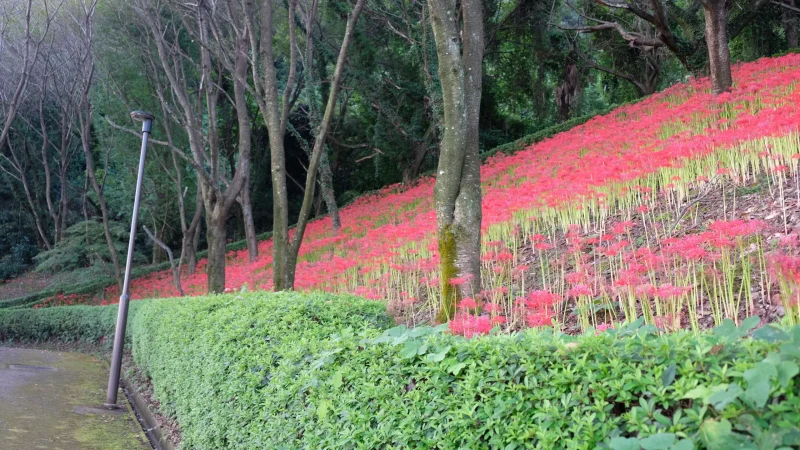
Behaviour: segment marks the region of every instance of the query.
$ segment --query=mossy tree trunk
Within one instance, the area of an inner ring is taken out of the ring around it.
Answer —
[[[442,293],[442,302],[437,318],[443,322],[452,318],[459,298],[476,295],[481,287],[480,260],[481,203],[480,162],[478,151],[478,139],[484,41],[482,1],[474,0],[461,0],[459,13],[456,0],[429,0],[432,26],[436,43],[444,108],[444,126],[434,192],[435,198]],[[460,278],[466,281],[457,284],[451,283],[452,278]]]

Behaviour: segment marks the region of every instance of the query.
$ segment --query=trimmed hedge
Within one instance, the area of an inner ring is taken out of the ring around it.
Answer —
[[[349,296],[288,293],[252,293],[177,300],[135,301],[130,330],[134,360],[151,379],[162,411],[175,417],[182,428],[184,448],[355,449],[391,448],[446,449],[656,449],[800,449],[800,327],[788,329],[770,325],[751,332],[759,319],[748,319],[738,328],[729,320],[712,332],[698,335],[687,332],[664,335],[640,323],[594,335],[574,337],[535,331],[470,339],[443,334],[445,327],[391,328],[383,304]],[[24,311],[0,311],[0,339],[90,339],[107,335],[113,327],[113,308],[77,306]]]
[[[81,295],[86,294],[93,295],[99,293],[107,287],[112,285],[117,282],[111,277],[104,277],[94,279],[85,283],[78,284],[74,284],[67,286],[59,286],[32,293],[28,295],[6,300],[0,300],[0,309],[13,308],[28,308],[46,298],[60,294],[69,295]],[[165,271],[171,268],[169,261],[158,264],[132,268],[132,279],[142,277],[155,272]],[[240,251],[247,248],[247,243],[245,239],[227,244],[226,248],[226,252]],[[272,232],[266,232],[257,235],[258,242],[264,240],[271,238]],[[199,251],[196,257],[198,261],[207,257],[207,250]]]
[[[70,342],[79,341],[90,343],[95,343],[105,337],[112,339],[117,318],[118,304],[107,306],[74,306],[34,309],[30,308],[22,309],[10,309],[0,310],[0,342],[7,341],[12,342],[16,341],[28,343],[46,341]],[[139,301],[131,302],[129,313],[132,318],[141,305]]]

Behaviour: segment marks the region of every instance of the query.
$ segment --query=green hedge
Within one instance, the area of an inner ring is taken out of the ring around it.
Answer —
[[[6,300],[0,300],[0,309],[13,308],[26,308],[30,307],[46,298],[60,294],[69,295],[94,295],[102,291],[107,287],[116,283],[115,279],[111,277],[102,277],[93,279],[84,283],[53,287],[24,296]],[[165,271],[170,269],[170,263],[167,261],[158,264],[139,267],[135,267],[132,271],[132,277],[133,279],[145,276],[155,272]],[[245,239],[227,244],[226,249],[228,252],[245,250],[247,247],[247,243]],[[272,234],[270,231],[256,235],[259,241],[265,240],[270,238]],[[207,250],[198,252],[197,257],[198,261],[207,257]]]
[[[687,332],[665,335],[639,323],[595,335],[573,337],[535,331],[467,340],[441,333],[443,328],[390,328],[383,304],[348,296],[288,293],[251,293],[190,299],[136,301],[130,327],[134,361],[151,379],[163,411],[175,417],[183,430],[183,448],[356,449],[416,448],[421,449],[591,449],[785,449],[800,448],[800,328],[763,327],[750,334],[758,319],[748,319],[738,328],[728,321],[712,333],[697,335]],[[0,312],[0,338],[90,339],[109,334],[113,308],[91,307],[64,307],[39,310]]]
[[[18,341],[27,343],[45,341],[57,341],[61,342],[80,341],[95,343],[104,337],[112,338],[114,332],[117,314],[118,304],[107,306],[75,306],[34,309],[30,308],[0,310],[0,341]],[[131,302],[130,315],[134,316],[141,305],[139,301]]]

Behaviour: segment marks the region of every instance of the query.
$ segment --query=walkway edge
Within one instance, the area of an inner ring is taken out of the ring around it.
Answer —
[[[143,430],[151,444],[157,450],[174,450],[174,448],[169,440],[163,433],[157,421],[145,402],[138,392],[133,386],[125,377],[121,377],[121,384],[129,404],[133,409],[141,423]]]

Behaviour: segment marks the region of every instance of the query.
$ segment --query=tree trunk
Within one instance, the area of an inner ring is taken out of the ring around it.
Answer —
[[[444,107],[444,129],[434,191],[436,210],[442,293],[442,302],[437,318],[442,323],[452,318],[459,298],[475,296],[480,290],[481,283],[480,264],[480,233],[482,216],[481,207],[480,162],[478,151],[478,128],[482,81],[482,64],[484,43],[482,3],[477,0],[461,0],[462,30],[458,26],[455,0],[429,0],[432,26],[436,43]],[[452,278],[461,278],[465,282],[453,283]]]
[[[301,244],[313,204],[316,181],[316,175],[319,168],[331,120],[336,103],[349,47],[352,41],[355,30],[354,29],[363,8],[366,0],[358,0],[348,19],[344,37],[342,42],[334,72],[330,85],[330,89],[324,114],[318,129],[309,163],[303,201],[296,228],[292,240],[287,259],[287,269],[286,274],[288,288],[293,288],[297,261]]]
[[[709,54],[709,68],[713,95],[717,95],[730,90],[732,83],[730,56],[728,41],[726,0],[703,0],[705,20],[705,37]]]
[[[798,20],[797,13],[786,8],[781,8],[782,12],[782,24],[787,42],[789,48],[798,48]],[[783,3],[794,8],[796,4],[795,0],[783,0]]]
[[[206,233],[208,245],[207,270],[207,292],[212,293],[222,293],[225,289],[225,265],[226,243],[226,220],[227,214],[221,215],[216,210],[207,221],[207,233]]]
[[[341,227],[341,221],[333,187],[333,176],[328,155],[328,150],[326,145],[321,157],[319,173],[321,193],[327,207],[329,216],[332,222],[333,233],[337,235]]]
[[[86,163],[86,175],[98,199],[98,204],[100,209],[105,238],[109,249],[111,261],[114,269],[114,273],[121,292],[122,288],[122,276],[117,253],[110,231],[110,221],[107,207],[103,191],[95,175],[95,165],[89,141],[88,130],[82,133],[81,137]],[[81,126],[82,129],[91,127],[87,122],[87,127]]]
[[[248,176],[240,195],[240,203],[242,215],[243,216],[244,228],[247,244],[249,260],[251,263],[257,260],[258,256],[258,242],[254,222],[250,189],[250,177]]]

